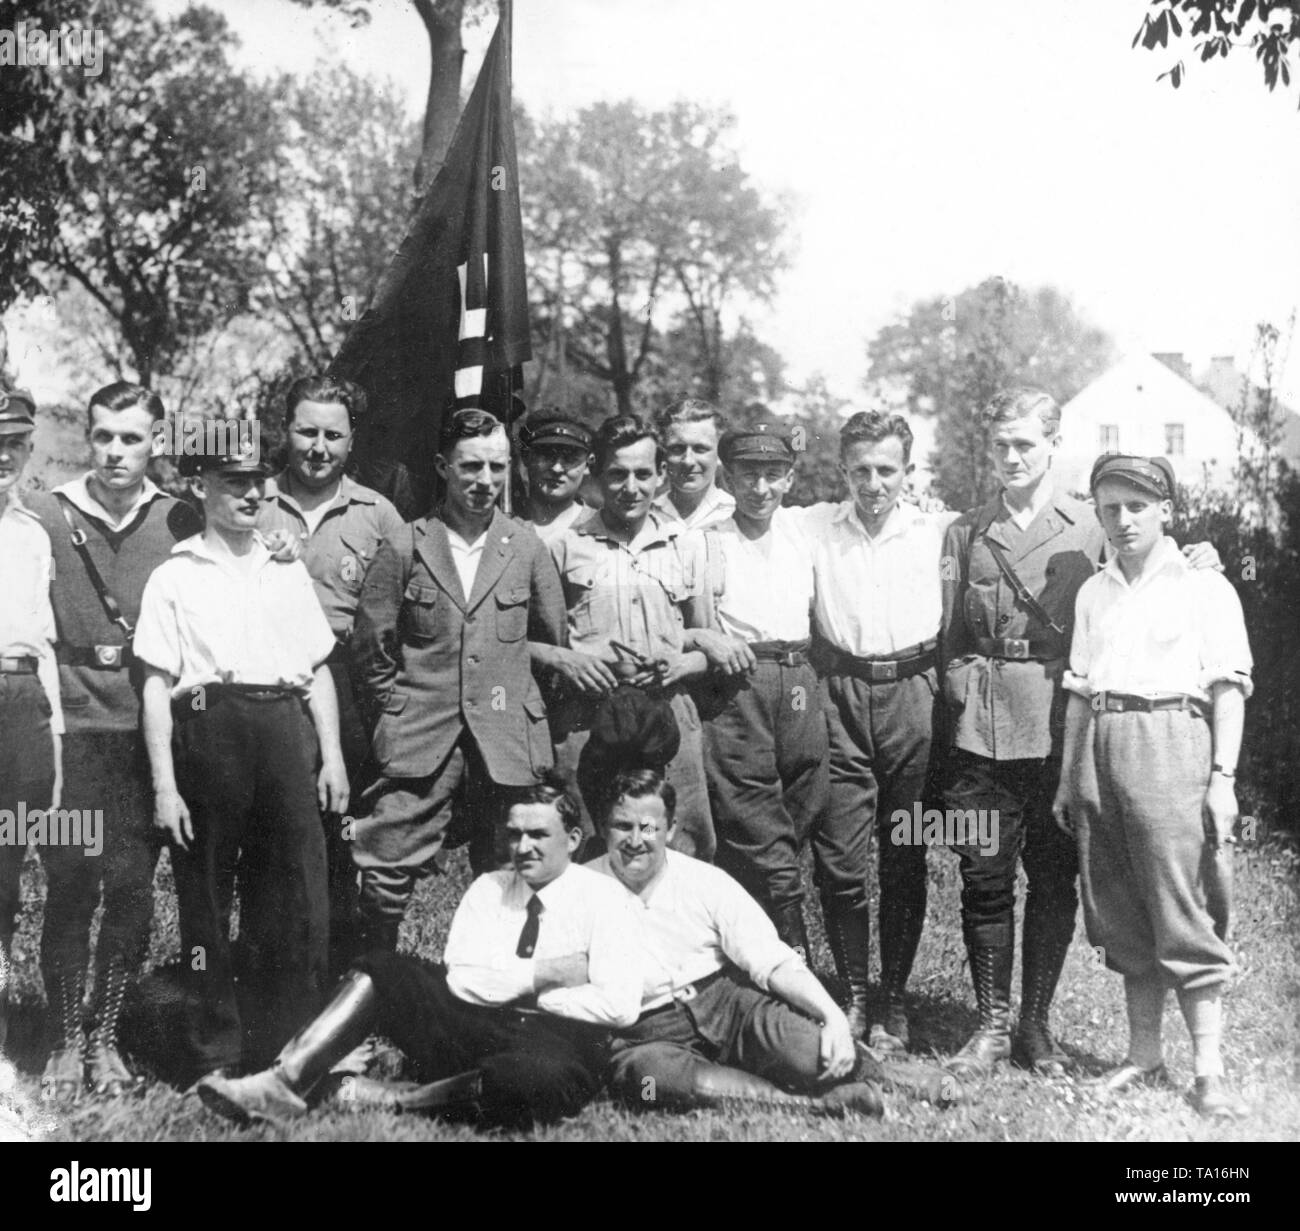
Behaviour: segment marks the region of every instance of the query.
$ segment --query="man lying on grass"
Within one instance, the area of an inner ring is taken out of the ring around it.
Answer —
[[[795,950],[781,940],[771,919],[738,883],[720,869],[669,849],[675,826],[675,791],[660,772],[649,768],[616,770],[603,781],[595,810],[606,839],[607,853],[586,867],[618,880],[636,898],[642,917],[647,977],[639,1020],[614,1036],[611,1087],[626,1103],[643,1108],[675,1108],[749,1102],[835,1115],[850,1111],[878,1117],[882,1111],[881,1087],[905,1090],[942,1105],[961,1096],[955,1079],[936,1068],[904,1060],[881,1063],[852,1036],[847,1018]]]
[[[197,1089],[207,1108],[235,1121],[288,1119],[307,1113],[307,1100],[332,1068],[373,1031],[388,1037],[409,1057],[426,1086],[348,1078],[340,1091],[351,1104],[455,1112],[491,1126],[523,1128],[578,1113],[604,1081],[607,1031],[636,1020],[643,977],[634,904],[617,886],[570,860],[583,839],[579,809],[559,780],[550,779],[521,791],[509,808],[504,830],[512,868],[484,874],[472,884],[454,913],[442,965],[383,950],[372,951],[344,976],[328,1006],[286,1045],[270,1069],[240,1078],[208,1077]]]

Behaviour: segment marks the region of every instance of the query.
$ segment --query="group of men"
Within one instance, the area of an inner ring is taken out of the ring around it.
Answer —
[[[15,390],[0,413],[0,556],[23,559],[23,583],[0,598],[0,710],[6,771],[0,801],[106,804],[105,860],[93,873],[62,851],[52,856],[41,966],[58,1035],[43,1079],[56,1097],[126,1090],[134,1080],[116,1046],[123,994],[148,941],[158,834],[172,846],[188,989],[185,1040],[205,1103],[239,1119],[301,1114],[343,1056],[375,1031],[399,1043],[426,1082],[397,1087],[347,1079],[345,1096],[408,1108],[468,1109],[491,1123],[526,1123],[573,1113],[606,1081],[631,1103],[675,1106],[745,1099],[878,1115],[883,1087],[953,1102],[959,1078],[983,1075],[1008,1058],[1050,1075],[1070,1064],[1048,1028],[1048,1010],[1075,927],[1076,842],[1051,812],[1061,772],[1065,670],[1077,592],[1101,564],[1105,537],[1090,506],[1053,487],[1060,410],[1046,393],[1013,389],[983,410],[1002,493],[965,517],[925,512],[903,498],[913,466],[907,421],[879,411],[853,415],[840,434],[847,502],[786,509],[798,457],[794,437],[776,421],[728,429],[710,404],[687,398],[651,422],[619,414],[595,430],[557,413],[526,421],[521,437],[530,515],[518,521],[498,509],[513,453],[505,426],[481,410],[448,414],[438,443],[439,504],[413,523],[344,473],[362,395],[345,381],[312,377],[293,386],[286,405],[287,467],[272,479],[257,449],[183,457],[203,521],[144,477],[160,441],[161,403],[138,386],[110,385],[89,404],[90,474],[49,494],[16,498],[36,407]],[[941,1080],[912,1061],[906,986],[926,918],[926,844],[899,839],[894,818],[934,802],[999,818],[998,843],[959,842],[963,923],[980,1022]],[[466,841],[475,875],[437,966],[397,954],[399,931],[417,881],[437,868],[447,841]],[[844,1009],[810,972],[799,853],[808,841]],[[620,762],[591,765],[632,695],[659,724]],[[1015,874],[1021,857],[1028,876],[1019,1023],[1010,1026]],[[81,1035],[88,927],[102,880],[106,914],[96,957],[94,1029]],[[870,997],[868,862],[873,835],[879,851],[880,995]],[[6,952],[17,907],[17,859],[0,848]],[[235,881],[239,886],[239,951],[228,937]]]

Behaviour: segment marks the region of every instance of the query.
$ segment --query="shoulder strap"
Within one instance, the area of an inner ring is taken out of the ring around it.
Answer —
[[[1033,615],[1058,636],[1065,636],[1065,630],[1054,621],[1040,603],[1029,591],[1014,569],[1001,547],[988,534],[986,525],[983,537],[985,543],[999,568],[1019,600]]]
[[[92,586],[95,590],[110,620],[121,628],[128,643],[133,639],[134,626],[125,616],[120,606],[108,587],[92,558],[87,547],[87,536],[84,530],[76,526],[69,501],[59,493],[54,493],[60,511],[69,529],[71,544],[81,560]]]

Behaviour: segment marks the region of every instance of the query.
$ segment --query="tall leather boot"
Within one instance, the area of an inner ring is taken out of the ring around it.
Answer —
[[[967,945],[979,1016],[979,1025],[962,1049],[948,1061],[946,1067],[960,1077],[981,1077],[989,1075],[997,1064],[1006,1060],[1011,1054],[1010,1020],[1010,989],[1014,951],[1013,945]]]
[[[0,1060],[3,1060],[5,1047],[7,1043],[8,1033],[9,988],[12,977],[11,954],[11,937],[0,937]]]
[[[698,1105],[719,1106],[741,1103],[839,1118],[850,1112],[877,1117],[883,1115],[883,1099],[878,1086],[866,1081],[848,1081],[833,1087],[821,1096],[790,1095],[765,1079],[732,1067],[713,1064],[701,1064],[694,1070],[693,1099]]]
[[[910,1029],[906,1010],[905,991],[925,920],[925,902],[892,897],[887,906],[882,895],[880,927],[882,1005],[878,1020],[872,1024],[869,1039],[870,1046],[882,1052],[905,1054],[910,1044]]]
[[[846,1015],[854,1038],[859,1039],[865,1035],[869,1022],[868,1008],[870,915],[868,906],[848,907],[824,898],[822,904],[827,935],[835,962],[837,974],[847,993]]]
[[[326,1007],[284,1046],[271,1068],[244,1077],[230,1078],[213,1073],[197,1083],[196,1091],[209,1110],[240,1123],[295,1118],[308,1112],[305,1098],[332,1066],[367,1037],[376,1016],[379,995],[369,975],[352,969],[343,977]]]
[[[768,912],[776,928],[779,938],[797,952],[806,962],[810,958],[810,949],[801,902],[797,902],[769,906]]]
[[[143,1079],[132,1074],[117,1047],[119,1025],[125,995],[130,979],[130,972],[124,959],[113,955],[97,975],[93,1011],[93,1025],[89,1040],[87,1056],[87,1067],[91,1092],[98,1095],[110,1097],[127,1093],[143,1084]]]
[[[1018,1065],[1043,1075],[1053,1076],[1063,1074],[1072,1061],[1052,1036],[1049,1029],[1049,1011],[1056,987],[1073,937],[1074,921],[1072,913],[1068,920],[1031,915],[1027,904],[1025,926],[1020,1015],[1014,1043],[1014,1059]]]
[[[47,981],[47,995],[51,1025],[59,1032],[58,1040],[51,1052],[41,1078],[42,1097],[48,1100],[65,1103],[78,1101],[84,1090],[84,1041],[82,1016],[85,984],[85,971],[62,967],[55,970]]]

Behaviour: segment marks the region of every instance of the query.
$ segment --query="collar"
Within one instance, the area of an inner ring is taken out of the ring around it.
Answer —
[[[687,516],[694,517],[725,505],[729,499],[734,505],[734,498],[713,483],[710,487],[695,510]],[[687,518],[679,513],[671,499],[672,491],[671,486],[653,500],[652,506],[669,518],[684,522]]]
[[[340,486],[330,507],[354,504],[373,505],[377,503],[377,493],[344,474],[340,479]],[[291,473],[287,467],[267,480],[266,498],[274,499],[299,515],[305,516],[297,500],[288,489]]]
[[[1030,524],[1053,500],[1056,493],[1055,487],[1045,477],[1044,480],[1040,482],[1029,504],[1029,517],[1026,525]],[[1007,499],[1005,487],[1000,494],[1001,501],[1009,517],[1014,520],[1018,511],[1012,508]]]
[[[570,527],[572,532],[595,538],[622,547],[638,550],[651,546],[669,543],[687,531],[685,527],[676,517],[666,516],[652,504],[644,525],[634,538],[626,542],[614,537],[606,527],[600,510],[593,510],[590,515]]]
[[[1074,525],[1090,508],[1067,493],[1053,491],[1051,498],[1035,511],[1035,520],[1048,506],[1065,521]],[[1010,520],[1011,515],[1002,491],[979,509],[974,529],[976,535],[984,533],[994,522]]]
[[[65,497],[83,513],[115,530],[121,530],[134,520],[139,511],[164,494],[146,475],[136,500],[121,519],[115,519],[93,494],[88,482],[94,471],[89,471],[78,478],[65,483],[54,489],[55,494]]]
[[[214,550],[202,532],[176,543],[171,550],[171,555],[189,555],[227,569],[236,558],[227,552]],[[252,555],[255,559],[255,567],[260,568],[272,559],[271,554],[262,541],[260,537],[255,535]]]
[[[858,533],[873,543],[879,543],[903,534],[918,522],[923,521],[926,517],[917,506],[901,499],[895,504],[879,534],[873,537],[867,531],[857,510],[855,501],[850,499],[841,503],[832,518],[833,523],[847,523]]]
[[[1192,571],[1175,540],[1165,534],[1152,550],[1141,575],[1135,582],[1129,583],[1120,566],[1120,558],[1117,553],[1109,559],[1102,571],[1104,575],[1108,575],[1112,581],[1125,589],[1139,589],[1160,575],[1167,572],[1175,576],[1182,576]]]
[[[508,895],[519,902],[525,904],[534,893],[542,902],[543,906],[548,908],[553,904],[551,900],[554,896],[555,887],[568,875],[575,865],[570,862],[555,878],[539,889],[534,889],[526,883],[517,871],[511,870],[512,879]]]
[[[31,510],[27,506],[21,498],[20,491],[16,487],[10,490],[6,504],[0,516],[7,517],[11,512],[25,516],[35,521],[39,521],[38,516]]]

